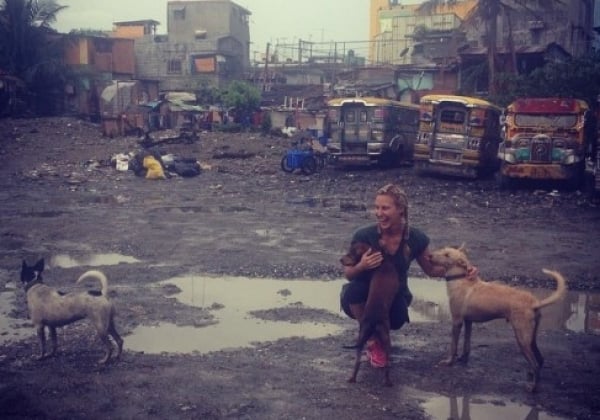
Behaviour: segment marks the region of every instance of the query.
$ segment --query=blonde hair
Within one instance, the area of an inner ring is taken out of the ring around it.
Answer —
[[[407,241],[409,236],[408,209],[408,196],[404,190],[396,184],[388,183],[377,190],[376,195],[385,195],[391,197],[398,208],[404,209],[405,224],[402,239],[404,256],[408,259],[410,255],[410,248]]]

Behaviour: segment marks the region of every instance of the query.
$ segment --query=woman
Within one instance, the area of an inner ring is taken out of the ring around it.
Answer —
[[[379,249],[392,256],[399,276],[400,288],[395,298],[390,311],[390,327],[394,330],[400,329],[404,323],[409,322],[408,310],[412,297],[407,284],[408,272],[411,262],[416,259],[424,272],[431,277],[440,277],[444,275],[443,267],[432,265],[429,258],[430,252],[428,246],[430,241],[427,235],[419,229],[408,225],[408,199],[406,193],[396,184],[387,184],[377,191],[374,204],[376,223],[368,225],[357,230],[352,237],[352,242],[365,242],[373,246],[373,249],[363,255],[360,261],[355,266],[343,266],[344,275],[350,282],[343,286],[341,296],[341,304],[345,313],[353,319],[361,320],[368,294],[371,270],[379,266],[383,259],[382,253],[374,250]],[[380,367],[386,364],[385,355],[380,346],[374,339],[367,343],[367,351],[373,366]]]

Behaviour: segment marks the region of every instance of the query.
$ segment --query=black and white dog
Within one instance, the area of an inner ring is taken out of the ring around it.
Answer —
[[[95,270],[87,271],[80,276],[77,283],[89,277],[98,279],[101,285],[100,293],[89,291],[63,294],[43,283],[42,276],[45,261],[41,259],[31,267],[23,260],[21,272],[21,281],[25,287],[30,319],[36,328],[41,347],[40,360],[56,354],[57,346],[56,328],[66,325],[85,318],[90,320],[106,349],[105,355],[98,363],[105,364],[110,359],[113,349],[109,336],[113,338],[117,345],[116,359],[120,356],[123,348],[123,340],[116,331],[114,320],[115,310],[113,303],[109,301],[107,297],[108,285],[106,276],[102,272]],[[46,356],[46,342],[45,327],[48,327],[52,344],[52,352]]]

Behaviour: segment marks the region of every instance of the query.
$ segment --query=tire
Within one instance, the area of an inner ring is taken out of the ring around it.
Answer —
[[[325,166],[326,162],[326,158],[324,154],[320,154],[320,153],[314,155],[315,159],[316,159],[317,165],[316,171],[321,171]]]
[[[510,190],[514,188],[515,184],[515,180],[512,178],[502,174],[501,172],[498,172],[496,176],[497,176],[497,182],[500,189],[505,190]]]
[[[581,162],[575,165],[577,166],[573,169],[574,171],[572,177],[568,180],[567,184],[567,188],[571,190],[577,190],[584,186],[585,176],[585,162]]]
[[[317,161],[314,156],[309,155],[304,158],[301,165],[301,171],[306,175],[310,175],[314,173],[317,169],[318,165]]]
[[[281,162],[281,168],[284,172],[289,173],[293,172],[294,168],[290,166],[289,167],[287,155],[286,155],[282,157]]]
[[[389,151],[385,151],[381,156],[380,155],[377,161],[378,166],[382,169],[391,169],[395,167],[397,163],[397,157],[395,156],[395,152],[388,150]]]

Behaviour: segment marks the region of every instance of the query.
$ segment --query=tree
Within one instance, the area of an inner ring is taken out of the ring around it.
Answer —
[[[571,59],[565,62],[548,63],[526,75],[501,74],[500,80],[503,94],[490,98],[494,102],[504,106],[519,97],[569,97],[582,99],[595,108],[597,99],[600,94],[600,53],[597,52],[588,56]]]
[[[547,10],[554,7],[557,4],[563,4],[563,0],[537,0],[533,2],[529,0],[479,0],[466,20],[474,22],[480,22],[484,25],[485,31],[485,42],[487,50],[487,63],[488,91],[489,95],[495,95],[498,87],[497,74],[497,60],[498,28],[497,19],[502,14],[506,20],[508,28],[508,32],[506,40],[506,46],[511,60],[510,71],[516,73],[516,56],[513,41],[513,29],[512,14],[516,12],[519,13],[526,13],[533,16],[538,20],[543,20],[539,15],[538,10]],[[417,9],[418,12],[430,15],[435,13],[439,6],[445,3],[451,3],[447,0],[426,0]]]
[[[40,104],[48,103],[46,96],[51,92],[62,87],[64,81],[65,69],[62,63],[64,40],[51,26],[56,20],[56,15],[66,6],[58,6],[54,0],[3,0],[0,4],[0,68],[12,75],[21,79],[26,83],[28,90],[36,95]]]
[[[259,90],[251,84],[241,81],[233,81],[226,88],[222,95],[222,100],[224,105],[229,108],[234,108],[238,116],[243,120],[249,117],[251,113],[259,107],[261,98],[261,94]]]

